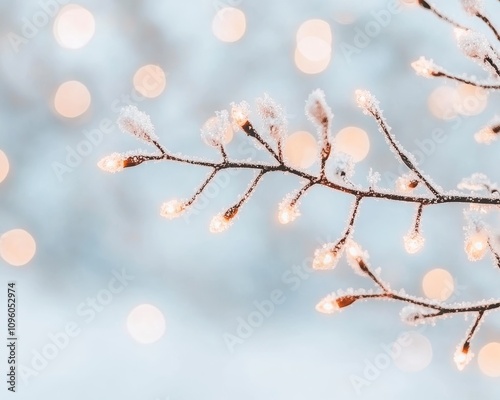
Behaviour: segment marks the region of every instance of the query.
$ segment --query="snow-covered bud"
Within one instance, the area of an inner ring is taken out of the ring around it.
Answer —
[[[295,204],[291,205],[290,201],[287,197],[279,204],[278,215],[278,219],[281,224],[287,224],[294,221],[299,215],[300,217],[300,212]]]
[[[414,254],[420,251],[423,247],[425,243],[425,239],[421,234],[419,231],[412,229],[408,234],[404,236],[404,242],[405,250],[410,254]]]
[[[154,128],[149,115],[141,111],[135,106],[130,105],[122,109],[117,121],[118,125],[122,132],[130,134],[143,141],[150,143],[157,140],[157,137],[154,132]]]
[[[306,100],[305,112],[307,116],[319,129],[324,130],[328,129],[333,118],[333,114],[330,108],[326,103],[325,94],[321,89],[315,89],[309,96],[307,102]]]
[[[468,342],[466,342],[462,346],[458,346],[454,355],[454,361],[458,369],[458,370],[462,371],[465,367],[472,359],[474,355],[470,350],[470,346]]]
[[[366,90],[355,90],[355,97],[357,105],[362,109],[364,114],[379,114],[379,102],[374,95],[370,92]]]
[[[481,0],[462,0],[462,5],[464,9],[468,14],[472,16],[476,16],[483,13],[483,1]]]
[[[114,173],[122,171],[125,168],[135,166],[140,164],[145,161],[143,157],[136,155],[132,155],[120,153],[115,152],[105,157],[98,162],[98,167],[105,172]]]
[[[170,201],[163,203],[161,207],[160,214],[162,216],[168,219],[173,219],[178,217],[184,212],[186,208],[186,204],[184,202],[177,200],[170,200]]]
[[[494,75],[496,75],[495,68],[490,64],[500,62],[500,61],[494,51],[491,47],[486,36],[480,33],[468,30],[457,28],[455,30],[455,35],[457,40],[458,46],[465,55],[475,61],[485,69]]]
[[[437,65],[431,60],[429,60],[424,57],[420,57],[418,60],[411,63],[412,68],[414,69],[417,74],[417,75],[428,78],[431,77],[435,76],[439,71],[439,69]]]
[[[316,305],[315,309],[319,312],[325,314],[332,314],[340,310],[340,309],[348,306],[355,302],[358,298],[354,296],[350,295],[338,296],[338,297],[334,294],[330,294],[324,298]]]
[[[498,139],[498,138],[500,131],[500,125],[496,123],[496,125],[485,127],[483,128],[474,135],[475,140],[479,143],[484,144],[489,144]]]
[[[323,245],[323,247],[315,251],[312,268],[316,270],[330,270],[335,268],[339,260],[343,250],[343,246],[339,247],[338,245],[329,244],[327,245]]]
[[[464,248],[469,260],[472,261],[478,261],[482,259],[485,255],[488,248],[488,234],[482,230],[469,235],[466,239]]]
[[[238,211],[238,207],[232,207],[224,213],[217,214],[211,221],[210,224],[209,229],[211,233],[220,233],[228,229],[232,225],[234,217],[235,217]]]
[[[231,117],[234,124],[239,128],[243,126],[248,123],[249,116],[250,112],[250,105],[244,101],[239,103],[231,103]]]
[[[215,117],[210,118],[203,126],[201,130],[201,136],[204,142],[208,145],[214,147],[218,147],[227,142],[227,138],[232,136],[232,130],[231,125],[229,121],[229,114],[227,110],[223,110],[216,113]]]
[[[407,194],[411,192],[418,186],[419,182],[414,176],[413,174],[405,174],[397,179],[395,185],[398,192],[403,194]]]
[[[286,132],[287,121],[284,109],[273,100],[268,94],[264,94],[264,97],[256,99],[257,109],[260,116],[261,117],[266,128],[270,133],[274,140],[278,141],[282,139]]]

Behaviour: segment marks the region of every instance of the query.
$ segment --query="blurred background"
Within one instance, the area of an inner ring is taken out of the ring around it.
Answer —
[[[151,163],[110,175],[98,169],[97,162],[109,153],[139,149],[145,145],[119,131],[115,122],[121,108],[131,104],[150,114],[160,140],[172,152],[218,160],[219,155],[201,141],[199,130],[218,110],[227,109],[232,101],[250,101],[267,93],[286,108],[288,119],[287,157],[295,165],[316,174],[317,133],[304,115],[304,103],[311,90],[322,88],[335,115],[333,130],[339,147],[356,159],[355,182],[366,186],[369,169],[381,173],[380,187],[393,188],[395,179],[405,171],[394,159],[373,121],[356,108],[353,92],[360,87],[375,93],[398,140],[418,158],[421,168],[446,189],[455,189],[462,178],[479,171],[498,181],[498,142],[487,146],[475,143],[474,134],[491,120],[499,104],[495,94],[444,80],[418,78],[409,64],[424,54],[453,73],[486,77],[481,68],[465,58],[457,48],[451,27],[409,1],[286,1],[208,0],[193,2],[138,0],[83,1],[73,4],[60,0],[0,2],[0,103],[0,280],[7,310],[7,281],[17,281],[18,315],[18,399],[79,399],[102,398],[130,400],[243,399],[379,399],[384,398],[497,399],[500,395],[500,319],[490,314],[473,343],[474,360],[460,373],[452,359],[471,322],[460,316],[417,328],[406,326],[398,316],[403,304],[380,302],[360,303],[332,316],[318,314],[314,307],[321,298],[337,289],[371,287],[371,282],[356,275],[343,259],[333,272],[312,272],[309,268],[314,249],[342,235],[353,198],[319,188],[310,191],[301,203],[301,218],[282,226],[277,219],[278,203],[301,184],[296,178],[279,174],[266,176],[229,231],[216,235],[208,232],[211,217],[233,204],[254,176],[248,171],[221,174],[187,213],[172,222],[159,216],[160,205],[166,200],[190,197],[210,171],[202,168],[171,163]],[[427,243],[417,255],[406,254],[402,239],[414,222],[415,206],[368,199],[362,203],[354,237],[370,252],[371,262],[393,286],[416,295],[448,301],[479,300],[498,296],[499,273],[489,258],[470,264],[463,249],[463,204],[425,208],[422,229]],[[229,132],[228,152],[232,158],[270,160],[239,132]],[[479,21],[469,19],[457,2],[437,1],[437,6],[452,17],[490,34]],[[7,347],[1,345],[0,372],[7,373]],[[488,15],[498,17],[500,5],[486,0]],[[6,311],[0,312],[0,332],[6,332]],[[410,330],[411,341],[400,337]]]

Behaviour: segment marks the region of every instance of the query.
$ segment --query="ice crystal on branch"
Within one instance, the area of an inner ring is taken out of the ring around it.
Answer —
[[[436,75],[439,71],[439,69],[434,63],[432,60],[429,60],[424,57],[420,57],[417,61],[413,62],[411,65],[417,74],[418,75],[424,77],[432,77]]]
[[[172,200],[162,204],[161,208],[160,215],[168,219],[173,219],[178,217],[185,211],[186,207],[186,203],[178,200]]]
[[[362,109],[363,113],[368,114],[380,114],[379,105],[379,101],[369,91],[365,90],[355,90],[355,96],[357,105]]]

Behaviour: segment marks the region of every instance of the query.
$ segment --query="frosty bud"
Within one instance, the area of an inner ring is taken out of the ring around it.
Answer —
[[[484,144],[489,144],[498,139],[498,135],[500,132],[500,125],[494,125],[496,126],[486,127],[482,129],[474,135],[475,140],[479,143]]]
[[[416,179],[411,175],[403,175],[396,180],[396,188],[399,193],[407,194],[411,192],[418,186],[419,182],[417,179]]]
[[[419,231],[413,230],[408,233],[408,234],[404,236],[404,242],[405,250],[410,254],[414,254],[420,251],[423,247],[425,242],[425,238],[421,235]]]
[[[454,355],[454,361],[458,369],[458,370],[462,371],[469,362],[470,362],[474,355],[473,353],[469,351],[469,347],[470,347],[468,342],[466,342],[463,346],[459,346],[456,351]]]
[[[139,156],[129,156],[125,154],[119,153],[112,153],[111,155],[107,156],[99,161],[97,165],[102,170],[106,172],[113,173],[120,172],[125,168],[135,166],[140,164],[145,161],[143,157]]]
[[[268,130],[273,139],[277,141],[281,140],[285,134],[286,130],[287,120],[283,108],[279,105],[266,93],[263,98],[258,98],[256,102],[259,114],[262,119],[265,126]]]
[[[323,299],[316,305],[315,309],[319,312],[325,314],[330,314],[335,313],[335,312],[340,310],[340,308],[335,297],[331,295],[329,295]]]
[[[232,222],[232,218],[228,218],[225,214],[221,213],[213,217],[213,218],[210,223],[209,229],[211,233],[220,233],[226,230],[231,226]]]
[[[136,106],[128,106],[122,109],[117,121],[118,125],[122,132],[130,134],[143,141],[150,143],[158,139],[154,132],[154,127],[150,119],[149,115],[141,111],[140,112]]]
[[[424,77],[428,77],[427,78],[435,76],[435,75],[438,71],[437,67],[432,60],[428,60],[424,57],[420,57],[418,60],[411,63],[412,68],[414,69],[417,74],[418,75]]]
[[[467,237],[465,243],[465,251],[470,261],[477,261],[481,260],[484,256],[488,248],[488,235],[484,231],[480,231],[473,234]]]
[[[160,215],[168,219],[173,219],[180,216],[185,210],[186,206],[185,203],[178,200],[172,200],[162,204],[160,212]]]
[[[216,116],[209,119],[203,126],[201,130],[201,136],[204,142],[208,145],[214,147],[218,147],[227,142],[228,142],[232,135],[232,130],[231,125],[229,121],[229,113],[225,110],[218,112],[216,112]]]
[[[355,90],[355,97],[357,105],[362,109],[364,114],[374,114],[374,115],[379,113],[379,109],[378,107],[379,103],[377,99],[370,92],[366,90]]]
[[[287,198],[279,204],[278,217],[278,219],[281,224],[287,224],[294,221],[299,215],[300,217],[300,212],[297,207],[296,205],[291,205]]]
[[[327,105],[324,92],[320,89],[317,89],[311,93],[306,103],[305,112],[308,117],[318,128],[323,129],[328,129],[330,123],[333,118],[333,114],[329,106]]]
[[[337,246],[325,245],[321,248],[316,250],[313,261],[313,269],[320,270],[330,270],[335,268],[342,252],[342,249]]]
[[[249,115],[250,113],[250,109],[248,103],[243,101],[237,104],[232,102],[231,106],[231,116],[233,121],[236,126],[241,127],[248,123]]]
[[[466,30],[457,28],[455,31],[455,35],[457,39],[458,46],[465,55],[475,61],[492,74],[496,75],[495,69],[491,64],[495,62],[499,62],[497,55],[491,47],[487,39],[483,34],[469,30]]]
[[[483,13],[483,2],[480,0],[462,0],[462,5],[464,9],[468,14],[472,16],[476,16]]]

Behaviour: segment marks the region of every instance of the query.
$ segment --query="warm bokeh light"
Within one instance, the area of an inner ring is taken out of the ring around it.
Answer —
[[[22,266],[28,263],[34,257],[36,250],[36,243],[33,237],[26,231],[22,229],[15,229],[7,232],[0,236],[0,257],[9,264],[15,266]]]
[[[433,356],[433,352],[431,343],[428,338],[417,332],[413,331],[411,332],[407,332],[408,337],[405,338],[404,345],[401,345],[401,353],[398,357],[394,358],[394,364],[401,370],[407,372],[415,372],[423,370],[431,363]]]
[[[356,21],[357,17],[354,13],[346,11],[344,12],[340,12],[333,16],[334,21],[340,24],[344,25],[348,25],[353,23]]]
[[[457,104],[456,108],[459,113],[466,116],[470,116],[477,115],[484,111],[487,105],[488,95],[487,91],[485,89],[474,87],[476,86],[465,84],[460,84],[457,88],[457,96],[458,94]]]
[[[308,168],[314,164],[318,157],[318,147],[316,139],[312,134],[306,131],[299,131],[292,134],[286,138],[284,149],[284,155],[290,165],[296,168],[302,168],[300,169]]]
[[[479,352],[478,357],[478,363],[479,367],[484,374],[490,377],[500,377],[500,343],[496,342],[491,342],[483,347]]]
[[[149,64],[139,68],[134,75],[133,79],[133,83],[134,87],[139,93],[145,97],[150,98],[154,98],[160,95],[164,91],[166,84],[166,76],[162,68],[156,65]]]
[[[54,103],[55,110],[61,115],[68,118],[74,118],[81,115],[87,111],[91,103],[91,97],[87,87],[80,82],[76,81],[67,81],[59,86],[55,94]]]
[[[330,25],[326,21],[318,19],[311,19],[313,20],[308,20],[301,24],[297,32],[296,39],[298,45],[304,38],[311,37],[316,37],[324,40],[329,46],[332,42],[332,35]]]
[[[132,338],[138,342],[144,344],[149,344],[157,341],[165,334],[166,322],[163,313],[155,306],[148,304],[141,304],[133,309],[129,314],[127,320],[127,329]]]
[[[213,34],[220,40],[226,42],[236,42],[242,38],[246,29],[246,18],[244,12],[238,9],[231,7],[224,7],[218,11],[213,20],[212,27]]]
[[[222,142],[223,144],[227,144],[231,142],[233,138],[234,134],[233,128],[232,128],[231,124],[228,124],[227,128],[225,129],[225,133]],[[217,117],[218,116],[213,116],[206,121],[203,127],[203,129],[210,130],[214,129],[215,127],[219,125],[219,121]]]
[[[329,60],[331,57],[331,45],[322,38],[312,36],[308,36],[300,40],[297,44],[297,49],[306,59],[310,61],[317,62],[324,60]]]
[[[8,159],[5,153],[1,150],[0,151],[0,183],[4,181],[8,174],[10,168]]]
[[[448,120],[454,118],[457,114],[457,105],[459,100],[459,96],[456,89],[448,86],[440,86],[433,91],[430,95],[428,101],[428,105],[429,109],[434,116],[440,119]]]
[[[345,153],[351,156],[354,162],[360,162],[368,155],[370,147],[370,141],[367,133],[361,128],[350,126],[339,131],[335,138],[334,150],[336,151]]]
[[[300,26],[297,32],[297,46],[295,52],[295,65],[303,72],[309,74],[315,74],[324,71],[330,63],[332,50],[332,35],[330,26],[326,21],[315,19],[306,21]]]
[[[446,270],[437,268],[430,271],[424,276],[422,283],[422,287],[425,295],[429,298],[434,300],[443,301],[449,298],[452,294],[454,290],[454,280],[451,274]]]
[[[295,51],[295,63],[298,69],[303,72],[307,74],[315,74],[323,72],[328,66],[330,62],[331,58],[332,57],[328,57],[322,60],[318,61],[313,61],[307,58],[300,52],[298,48]]]
[[[78,49],[83,47],[93,38],[95,31],[95,21],[91,12],[79,5],[71,4],[62,8],[55,19],[53,30],[56,39],[60,46],[70,49]]]

